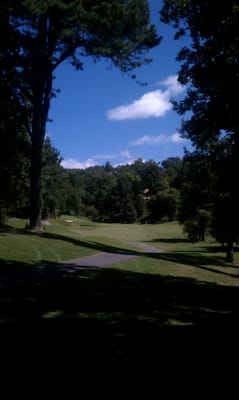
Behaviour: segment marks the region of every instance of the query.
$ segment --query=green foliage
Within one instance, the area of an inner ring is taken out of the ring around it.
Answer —
[[[181,65],[179,73],[179,81],[187,86],[187,94],[183,100],[175,104],[175,108],[180,115],[185,114],[188,118],[183,122],[181,132],[192,141],[197,150],[211,159],[211,171],[214,177],[210,185],[214,194],[212,216],[213,233],[217,239],[223,238],[231,249],[239,234],[239,215],[238,211],[239,197],[239,181],[234,176],[239,167],[239,116],[236,101],[239,85],[239,8],[236,0],[221,1],[211,0],[181,0],[173,1],[165,0],[161,14],[162,21],[173,25],[176,30],[175,39],[185,34],[189,40],[188,45],[182,48],[177,57]],[[198,189],[197,193],[201,199],[200,208],[208,209]],[[204,191],[206,186],[202,186]]]
[[[168,180],[166,175],[164,171],[159,165],[158,163],[152,160],[145,162],[144,163],[141,159],[137,159],[132,166],[132,168],[141,178],[141,188],[139,189],[143,190],[147,188],[149,189],[151,195],[155,194],[160,190],[162,190],[168,187]],[[142,187],[142,183],[143,181],[143,185]]]
[[[184,34],[192,38],[188,46],[182,48],[177,57],[182,64],[179,73],[180,82],[188,85],[187,95],[176,107],[180,115],[191,110],[190,117],[183,125],[183,133],[190,138],[198,148],[208,150],[210,145],[219,139],[223,130],[228,136],[235,139],[238,134],[239,119],[236,104],[234,100],[237,96],[239,85],[238,75],[239,41],[238,27],[239,21],[239,13],[236,0],[223,1],[207,0],[178,0],[173,2],[166,0],[161,13],[162,20],[173,25],[177,29],[176,38]]]
[[[8,120],[8,110],[5,109],[6,113],[4,115],[0,124],[0,140],[1,144],[0,151],[0,179],[1,185],[0,198],[0,202],[8,214],[22,216],[26,215],[29,202],[29,164],[30,144],[27,135],[16,119],[14,124],[9,117]],[[1,110],[4,111],[4,106]]]
[[[13,61],[13,52],[17,45],[15,42],[15,37],[10,34],[8,24],[8,11],[7,6],[4,1],[0,7],[0,20],[2,32],[2,38],[0,42],[0,140],[1,144],[0,149],[0,179],[1,185],[0,198],[1,208],[5,213],[23,216],[29,203],[29,166],[30,144],[25,125],[26,120],[26,116],[22,106],[17,99],[16,84],[20,84],[19,76]]]
[[[58,150],[52,147],[50,139],[47,137],[45,141],[43,149],[42,164],[42,180],[41,184],[42,208],[42,218],[56,217],[60,211],[64,208],[66,200],[68,190],[70,189],[66,174],[61,164],[62,159]]]
[[[151,61],[146,57],[146,53],[161,41],[157,36],[155,26],[150,23],[148,4],[146,0],[110,0],[106,2],[99,1],[66,1],[60,0],[42,1],[30,0],[12,1],[2,0],[0,7],[0,20],[2,24],[4,41],[0,42],[1,77],[5,88],[10,87],[15,108],[20,112],[22,121],[31,138],[30,205],[30,228],[38,231],[41,227],[41,185],[42,153],[49,110],[52,96],[56,94],[53,87],[54,70],[63,62],[68,59],[75,68],[82,69],[84,56],[92,56],[97,60],[102,57],[106,58],[124,73],[132,74],[133,69]]]
[[[182,178],[183,182],[181,188],[180,205],[178,211],[178,218],[180,223],[184,225],[184,229],[191,241],[204,240],[206,235],[210,231],[212,220],[212,213],[214,208],[215,198],[215,187],[216,177],[212,171],[211,159],[207,156],[197,152],[193,153],[186,153],[183,161]]]
[[[154,211],[149,207],[149,200],[158,193],[158,189],[167,193],[167,200],[165,200],[165,206],[160,217],[166,216],[170,220],[175,218],[177,205],[176,206],[178,193],[177,189],[169,188],[169,184],[170,178],[164,169],[160,165],[153,161],[144,162],[141,160],[137,160],[131,165],[121,166],[114,168],[108,163],[104,166],[91,167],[85,170],[67,170],[67,174],[70,187],[67,198],[67,206],[66,210],[73,215],[84,215],[97,221],[106,222],[112,222],[131,223],[137,221],[143,221],[148,218],[149,210],[151,209],[151,215],[150,218],[155,221],[158,220],[156,211]],[[77,212],[73,211],[76,203],[78,203]],[[177,172],[174,177],[176,178]],[[145,193],[146,189],[147,195]]]
[[[212,215],[210,211],[202,209],[198,209],[194,211],[194,213],[189,220],[185,220],[183,224],[184,226],[184,231],[187,235],[190,241],[195,242],[200,241],[204,241],[206,233],[208,233],[211,223]]]
[[[4,205],[1,201],[0,206],[0,225],[5,223],[7,220],[7,210],[4,206]]]
[[[171,187],[171,188],[160,191],[151,199],[149,203],[150,215],[150,220],[155,222],[164,221],[171,221],[176,219],[179,203],[180,194],[178,189]]]
[[[170,157],[165,160],[162,161],[162,166],[167,176],[169,183],[169,185],[175,188],[180,188],[180,187],[182,183],[182,178],[181,174],[183,166],[183,162],[181,158],[177,157]]]

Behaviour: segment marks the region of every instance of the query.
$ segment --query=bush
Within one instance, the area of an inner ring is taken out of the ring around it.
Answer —
[[[7,218],[7,209],[5,207],[1,207],[0,210],[0,224],[4,224],[6,222]]]
[[[189,220],[184,222],[184,228],[183,230],[186,235],[187,233],[188,239],[192,242],[196,242],[200,240],[200,228],[198,222],[194,220]]]

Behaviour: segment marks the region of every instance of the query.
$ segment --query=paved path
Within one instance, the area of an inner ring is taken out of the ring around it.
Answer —
[[[144,253],[159,253],[163,251],[159,249],[152,246],[147,245],[143,243],[129,242],[127,243],[130,245],[136,247],[142,250],[143,250]]]
[[[130,254],[114,253],[97,253],[97,254],[90,256],[88,256],[77,259],[66,261],[63,263],[66,265],[70,265],[84,267],[103,267],[109,265],[126,261],[130,260],[134,258],[139,257],[139,255]]]
[[[62,262],[65,266],[70,266],[86,268],[93,268],[102,267],[126,261],[139,257],[145,253],[159,253],[160,250],[151,246],[141,243],[136,243],[132,242],[127,244],[137,247],[143,252],[136,252],[134,253],[129,251],[129,253],[106,253],[104,252],[89,256],[78,258],[80,259],[75,259]]]

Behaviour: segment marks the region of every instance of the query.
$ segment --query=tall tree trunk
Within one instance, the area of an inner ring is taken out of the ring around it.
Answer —
[[[30,176],[30,229],[34,231],[38,232],[42,230],[41,217],[41,182],[42,160],[42,150],[44,138],[43,138],[35,133],[32,137],[31,161]]]
[[[42,161],[42,153],[44,142],[47,121],[52,89],[52,71],[49,69],[45,75],[39,74],[34,98],[32,128],[31,140],[32,140],[31,156],[30,179],[30,229],[37,232],[42,231],[41,214],[41,183]]]
[[[53,49],[49,41],[49,23],[47,14],[42,14],[38,19],[38,34],[35,41],[36,46],[33,52],[32,77],[32,107],[32,125],[31,138],[32,142],[31,157],[30,180],[30,229],[38,232],[42,230],[41,215],[41,183],[42,161],[42,153],[49,110],[52,91],[52,53]]]
[[[232,240],[229,240],[227,245],[226,260],[228,262],[233,262],[234,260],[233,242]]]

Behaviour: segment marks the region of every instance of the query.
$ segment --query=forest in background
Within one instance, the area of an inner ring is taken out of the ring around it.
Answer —
[[[94,221],[109,223],[158,223],[177,219],[182,223],[189,238],[194,241],[204,239],[207,232],[214,233],[213,217],[215,189],[212,188],[216,178],[212,173],[210,159],[197,153],[185,153],[183,159],[176,157],[170,157],[160,163],[153,160],[145,161],[138,159],[133,164],[114,167],[108,162],[104,165],[100,165],[83,169],[64,169],[61,165],[62,159],[58,150],[52,146],[50,139],[47,137],[44,145],[41,195],[43,219],[54,218],[60,215],[84,216]],[[4,222],[10,215],[29,219],[29,187],[30,143],[26,134],[22,131],[18,136],[18,141],[14,140],[10,143],[10,136],[6,135],[7,142],[1,155],[1,161],[0,176],[2,184],[1,199],[1,221]],[[220,236],[219,241],[223,242],[224,238]]]

